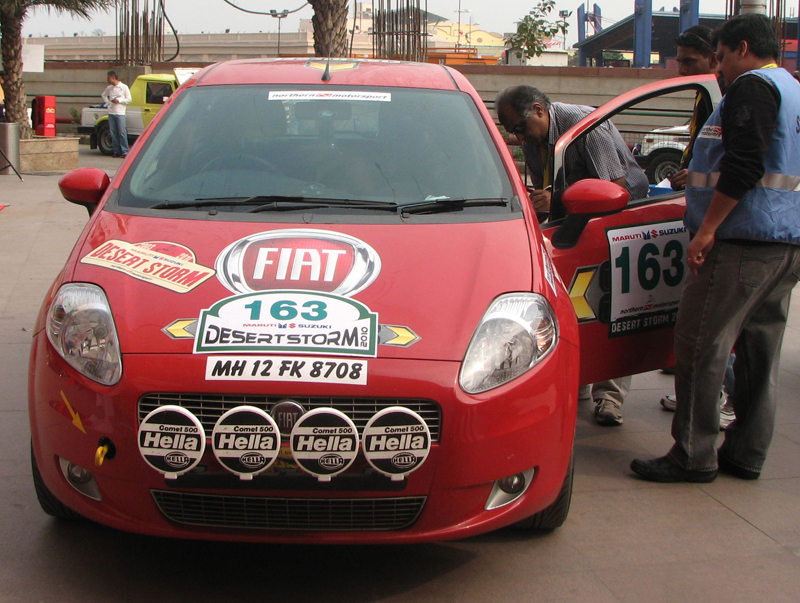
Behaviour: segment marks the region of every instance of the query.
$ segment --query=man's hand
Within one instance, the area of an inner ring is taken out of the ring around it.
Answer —
[[[682,169],[675,173],[670,180],[671,185],[674,191],[684,190],[686,186],[688,179],[688,169]]]
[[[551,191],[549,188],[545,189],[535,189],[529,188],[528,190],[530,199],[536,212],[549,212],[551,201]]]
[[[691,241],[687,249],[687,263],[690,270],[696,275],[699,269],[703,264],[715,241],[715,233],[705,231],[701,228]]]
[[[119,104],[119,99],[115,97],[110,101],[115,104]]]

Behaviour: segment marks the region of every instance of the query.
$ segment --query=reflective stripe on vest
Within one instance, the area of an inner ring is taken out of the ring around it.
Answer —
[[[756,187],[790,191],[800,191],[800,177],[775,173],[766,174],[756,183]],[[687,185],[699,188],[707,188],[716,187],[720,176],[720,172],[715,172],[708,174],[693,172],[689,172],[688,176]]]

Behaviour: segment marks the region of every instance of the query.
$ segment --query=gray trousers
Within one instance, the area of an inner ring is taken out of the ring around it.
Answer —
[[[761,471],[773,433],[776,403],[779,356],[788,313],[791,291],[800,276],[800,246],[779,243],[737,242],[717,240],[697,275],[689,274],[681,298],[675,330],[675,376],[677,407],[672,425],[672,433],[675,443],[668,456],[680,466],[688,470],[703,471],[717,469],[716,441],[719,433],[719,394],[731,349],[735,346],[736,358],[734,365],[735,383],[732,401],[737,420],[725,431],[725,439],[720,451],[729,462],[746,469]]]
[[[615,379],[581,386],[579,393],[579,399],[591,399],[596,400],[600,399],[613,400],[622,404],[629,391],[632,379],[631,375]]]

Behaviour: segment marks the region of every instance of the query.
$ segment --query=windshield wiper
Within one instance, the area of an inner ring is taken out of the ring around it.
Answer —
[[[309,205],[311,209],[329,208],[332,207],[345,207],[349,209],[365,209],[390,211],[394,212],[397,208],[397,204],[393,202],[366,200],[359,200],[328,198],[313,198],[291,197],[279,198],[277,197],[262,205],[247,210],[247,213],[256,213],[264,211],[290,211],[303,205],[307,210]],[[280,205],[284,202],[290,205]],[[265,201],[270,197],[264,197]]]
[[[471,199],[461,198],[434,198],[419,202],[404,205],[398,208],[404,214],[427,213],[435,213],[460,210],[466,207],[497,206],[507,206],[509,202],[507,199],[501,197],[495,198],[475,198]]]
[[[241,197],[232,197],[200,198],[189,201],[166,201],[150,206],[150,209],[176,209],[213,206],[229,205],[233,206],[240,205],[246,205],[257,203],[284,201],[302,202],[306,199],[300,196],[260,195],[259,196]]]
[[[257,195],[259,196],[241,197],[201,198],[190,201],[167,201],[151,206],[150,209],[172,209],[193,208],[215,206],[234,206],[257,205],[246,212],[253,213],[272,210],[281,211],[289,211],[300,207],[307,208],[312,205],[312,209],[338,206],[359,209],[377,209],[395,211],[397,206],[394,202],[324,198],[312,198],[290,195]]]

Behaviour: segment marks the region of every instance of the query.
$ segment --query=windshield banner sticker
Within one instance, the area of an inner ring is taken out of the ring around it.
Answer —
[[[687,272],[685,250],[689,243],[689,234],[681,220],[607,230],[611,264],[611,311],[609,337],[618,337],[675,325],[680,298]]]
[[[242,352],[263,353],[282,352],[376,357],[377,353],[378,327],[378,315],[358,301],[330,294],[290,290],[263,292],[239,295],[224,299],[207,310],[202,311],[195,341],[194,353]]]
[[[134,278],[180,293],[189,292],[215,274],[215,270],[196,263],[196,257],[193,251],[180,244],[160,241],[152,241],[133,244],[119,240],[109,240],[82,258],[81,263],[103,267],[124,273]]]
[[[338,100],[359,101],[382,102],[391,102],[391,93],[365,92],[331,91],[270,91],[268,98],[269,100],[290,101],[324,100]]]

